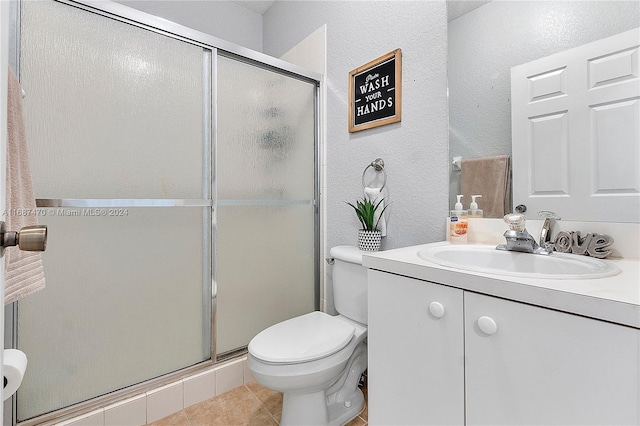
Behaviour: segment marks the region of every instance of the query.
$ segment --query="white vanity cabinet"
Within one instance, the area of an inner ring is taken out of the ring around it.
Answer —
[[[593,319],[464,291],[465,319],[465,385],[467,425],[514,425],[525,424],[548,425],[640,425],[640,330]],[[479,326],[479,318],[493,320],[497,327],[493,334],[484,333]]]
[[[533,424],[540,425],[594,424],[605,425],[640,424],[640,329],[624,326],[392,274],[369,270],[369,420],[372,425],[432,424],[503,425]],[[432,301],[442,303],[444,314],[439,320],[428,311]]]
[[[463,290],[456,289],[396,275],[369,270],[368,281],[369,314],[368,329],[368,420],[377,425],[420,425],[428,422],[432,424],[462,424],[464,420],[464,381]]]

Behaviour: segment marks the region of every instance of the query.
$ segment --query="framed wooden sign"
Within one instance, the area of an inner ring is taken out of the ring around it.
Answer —
[[[349,72],[349,132],[354,132],[401,121],[401,49],[397,49]]]

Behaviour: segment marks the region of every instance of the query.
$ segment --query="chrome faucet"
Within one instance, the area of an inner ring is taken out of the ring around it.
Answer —
[[[497,250],[515,251],[528,253],[548,255],[552,253],[552,248],[547,245],[543,246],[539,245],[533,237],[528,232],[525,227],[526,218],[520,214],[512,214],[504,215],[503,220],[508,224],[509,229],[503,234],[506,240],[506,244],[501,244],[496,247]],[[550,219],[546,232],[543,230],[546,239],[550,231],[552,224]],[[546,220],[544,225],[547,225]]]
[[[561,219],[556,213],[549,211],[541,211],[537,213],[540,217],[545,219],[542,227],[539,241],[539,245],[549,250],[549,251],[553,251],[554,242],[552,240],[552,232],[556,221]]]

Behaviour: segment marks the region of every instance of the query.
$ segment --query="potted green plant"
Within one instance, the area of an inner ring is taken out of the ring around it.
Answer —
[[[388,205],[383,205],[384,198],[378,200],[372,201],[366,198],[362,198],[357,200],[355,204],[349,202],[345,202],[354,209],[357,217],[362,226],[358,234],[358,249],[366,251],[375,251],[379,250],[381,242],[381,231],[377,228],[382,216]],[[376,220],[376,213],[380,210],[378,215]]]

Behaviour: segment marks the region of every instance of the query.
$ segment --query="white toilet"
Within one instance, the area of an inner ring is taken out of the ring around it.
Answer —
[[[367,367],[367,269],[362,267],[362,252],[352,246],[338,246],[331,249],[330,254],[335,260],[333,268],[333,282],[334,304],[339,316],[333,316],[317,311],[284,321],[268,328],[254,337],[248,345],[249,366],[257,382],[264,386],[284,393],[281,425],[342,425],[356,417],[363,408],[364,398],[358,386],[360,376]]]

